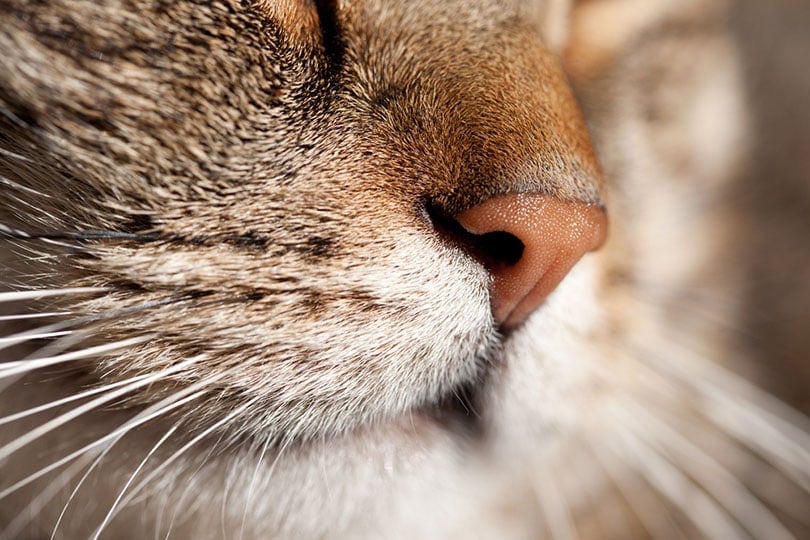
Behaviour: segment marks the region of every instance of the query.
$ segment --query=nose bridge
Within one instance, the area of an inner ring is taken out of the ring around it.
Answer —
[[[497,3],[486,0],[436,2],[425,0],[390,4],[375,0],[367,4],[359,3],[346,12],[350,24],[360,29],[347,43],[348,54],[357,59],[351,96],[359,96],[378,121],[371,130],[383,140],[382,150],[433,184],[427,188],[431,199],[453,214],[486,198],[513,191],[542,192],[565,200],[602,203],[602,179],[584,122],[556,55],[544,45],[536,24],[515,1]],[[413,22],[415,17],[432,21],[446,30],[439,37]],[[358,128],[369,133],[368,123]]]
[[[445,135],[430,138],[445,141],[454,151],[444,153],[455,157],[460,176],[455,194],[461,199],[470,191],[479,196],[457,201],[438,201],[456,211],[479,202],[482,198],[513,192],[539,192],[564,200],[598,204],[604,204],[604,183],[585,123],[557,57],[544,46],[534,32],[522,31],[508,38],[495,41],[485,50],[479,50],[473,55],[462,50],[448,64],[430,67],[430,84],[437,101],[427,130],[440,131]]]
[[[564,200],[603,204],[604,182],[584,120],[558,59],[535,38],[507,49],[509,57],[503,64],[494,63],[488,67],[486,84],[498,89],[498,113],[486,116],[490,124],[481,126],[483,155],[492,162],[494,173],[491,180],[501,182],[503,191],[540,192]],[[470,101],[484,107],[489,105],[486,86],[481,85],[483,96],[471,96]],[[468,114],[480,116],[480,111],[471,110]]]

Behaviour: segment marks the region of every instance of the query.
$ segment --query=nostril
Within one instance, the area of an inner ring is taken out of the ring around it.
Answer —
[[[495,232],[486,233],[479,235],[469,234],[471,243],[475,244],[485,265],[490,271],[498,269],[503,266],[512,266],[518,263],[523,255],[525,246],[521,240],[512,234],[505,231],[493,231]]]
[[[496,272],[505,267],[513,266],[519,262],[525,249],[524,243],[515,235],[505,231],[495,231],[477,234],[468,231],[455,219],[451,217],[435,206],[428,204],[427,212],[434,227],[447,241],[457,246],[481,263],[489,272]]]
[[[452,217],[435,207],[428,207],[428,213],[437,231],[464,250],[486,268],[491,275],[490,292],[493,315],[502,328],[512,328],[527,318],[546,298],[580,258],[587,252],[599,248],[606,236],[607,220],[603,209],[597,205],[566,201],[535,193],[513,193],[491,198]]]

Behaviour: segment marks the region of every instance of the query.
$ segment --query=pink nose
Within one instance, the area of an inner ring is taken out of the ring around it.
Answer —
[[[523,321],[540,305],[584,254],[601,246],[606,238],[607,219],[603,209],[596,205],[574,202],[565,202],[549,196],[529,193],[512,193],[490,199],[455,216],[458,223],[475,238],[477,256],[482,257],[493,278],[491,285],[491,299],[494,318],[505,329],[513,328]]]

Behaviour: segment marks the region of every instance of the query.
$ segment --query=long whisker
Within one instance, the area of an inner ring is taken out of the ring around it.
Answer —
[[[12,441],[0,448],[0,462],[16,451],[44,435],[86,413],[127,394],[134,390],[148,385],[170,374],[183,370],[196,361],[195,357],[166,369],[152,373],[146,378],[133,382],[77,407],[70,411],[58,416]]]
[[[90,347],[77,351],[55,355],[50,357],[14,362],[10,362],[11,366],[7,367],[0,367],[0,378],[9,377],[58,364],[80,359],[97,356],[106,353],[139,344],[149,340],[151,336],[137,336],[139,337],[130,338],[103,345]]]
[[[165,441],[169,439],[176,431],[179,427],[180,421],[171,427],[157,442],[150,450],[129,477],[108,511],[98,528],[98,533],[93,537],[97,538],[100,533],[106,526],[112,518],[119,504],[135,478],[140,472],[148,461]]]
[[[263,446],[257,463],[252,475],[246,496],[245,505],[241,521],[239,537],[240,540],[243,538],[247,515],[249,510],[249,505],[252,500],[253,494],[261,465],[263,461],[272,438],[267,437]],[[271,478],[275,469],[283,454],[290,444],[290,438],[285,438],[278,451],[266,475],[267,479]]]
[[[138,414],[118,428],[94,441],[31,474],[0,492],[0,500],[6,497],[41,477],[81,456],[89,451],[110,440],[119,438],[133,429],[200,397],[205,394],[205,389],[187,395],[189,389],[185,389],[168,397]],[[178,396],[187,396],[180,399]]]
[[[629,402],[625,405],[632,408],[632,415],[649,438],[651,443],[658,451],[675,459],[685,471],[700,482],[710,495],[720,502],[739,522],[757,538],[767,538],[777,540],[789,540],[793,537],[770,511],[737,479],[722,466],[698,448],[636,403]]]
[[[700,412],[727,433],[771,463],[806,491],[810,493],[810,424],[806,417],[738,376],[706,361],[696,361],[688,352],[678,355],[678,362],[671,362],[654,353],[642,355],[643,360],[655,370],[676,378],[699,393],[702,401]]]
[[[802,488],[806,492],[810,493],[810,448],[795,440],[807,435],[782,419],[760,410],[751,410],[727,397],[717,397],[724,407],[713,407],[706,415],[727,433],[758,454]]]
[[[150,375],[147,373],[91,389],[34,407],[0,418],[0,426],[6,424],[58,407],[76,401],[123,386],[130,383],[142,380]]]
[[[108,291],[108,288],[100,287],[75,287],[73,288],[51,289],[39,289],[31,290],[6,292],[0,293],[0,303],[40,299],[50,297],[100,293]]]
[[[137,485],[130,493],[120,506],[125,506],[142,490],[169,466],[183,455],[192,447],[218,429],[223,425],[229,422],[259,401],[261,397],[256,397],[244,403],[196,436],[170,456]],[[98,529],[92,538],[97,539],[102,531]]]
[[[59,331],[87,323],[91,323],[114,318],[118,318],[142,312],[148,309],[165,306],[195,299],[194,294],[186,294],[181,296],[160,300],[146,302],[126,308],[122,308],[84,316],[65,321],[58,322],[42,326],[35,329],[13,334],[4,338],[7,341],[0,343],[0,350],[4,349],[18,343],[25,342],[32,336],[41,333]]]
[[[24,337],[8,337],[0,338],[0,345],[4,344],[7,345],[12,345],[28,341],[44,339],[49,339],[55,337],[59,337],[71,334],[73,332],[69,330],[64,331],[39,333],[30,334]],[[6,362],[1,365],[5,367],[16,364],[16,362]]]
[[[603,444],[588,437],[588,443],[594,458],[616,487],[651,538],[671,538],[673,531],[677,531],[684,535],[672,518],[671,514],[660,501],[657,497],[645,497],[641,491],[641,485],[631,485],[629,468],[624,461],[613,460],[609,461],[607,456],[611,452],[602,448]],[[623,471],[617,470],[617,463],[622,464]]]
[[[189,402],[205,394],[205,390],[195,391],[199,388],[210,385],[217,378],[209,378],[184,389],[169,396],[149,407],[134,417],[129,423],[134,423],[129,429],[124,430],[117,436],[104,448],[97,451],[99,455],[76,485],[65,503],[52,531],[52,538],[54,537],[63,518],[70,504],[78,491],[89,476],[115,444],[119,441],[132,429],[143,422],[136,422],[142,418],[147,421]],[[173,432],[181,424],[182,420],[175,424],[170,431]],[[152,453],[158,448],[156,447],[152,449]],[[196,361],[201,357],[195,357]],[[188,393],[192,394],[184,398]]]
[[[231,372],[231,369],[198,382],[179,391],[150,406],[129,422],[135,422],[132,427],[123,431],[104,448],[100,455],[74,489],[67,501],[54,528],[54,534],[67,508],[77,492],[86,479],[102,459],[123,436],[142,422],[138,421],[140,417],[151,419],[157,415],[152,412],[157,410],[161,414],[189,402],[206,393],[205,388]],[[190,360],[197,361],[203,356],[199,355]],[[118,497],[123,496],[123,491]],[[179,426],[181,421],[175,425]],[[191,396],[183,397],[189,394]]]
[[[79,330],[72,334],[59,338],[36,349],[30,354],[21,360],[25,361],[36,360],[45,357],[59,354],[73,346],[85,340],[89,335],[87,331]],[[0,393],[17,382],[21,378],[25,376],[24,372],[17,375],[6,377],[0,377]],[[7,365],[8,364],[0,364],[0,370]]]
[[[85,472],[76,484],[65,502],[55,523],[52,529],[50,540],[54,539],[63,519],[66,514],[69,507],[79,490],[84,483],[103,460],[111,449],[113,444],[112,443],[103,449],[95,449],[87,453],[81,461],[83,463],[92,460],[92,462]]]
[[[49,312],[25,314],[19,314],[0,316],[0,322],[24,320],[32,319],[56,317],[61,316],[72,315],[73,313],[69,311],[58,311],[56,312]]]
[[[180,496],[172,498],[174,508],[164,539],[170,538],[179,509],[183,507],[189,494],[195,486],[195,482],[197,477],[221,443],[224,436],[224,432],[209,448],[205,455],[192,473],[185,478],[186,486]],[[159,515],[155,525],[155,540],[160,539],[160,531],[162,528],[162,523],[165,507],[160,509]],[[226,531],[223,538],[228,536]],[[135,503],[135,499],[130,502]]]
[[[612,453],[643,474],[645,479],[673,504],[678,507],[707,538],[742,538],[747,535],[730,517],[727,513],[679,470],[656,452],[626,426],[632,425],[632,417],[628,418],[618,409],[613,410],[618,421],[615,429],[616,437],[605,441]]]
[[[271,441],[271,437],[267,437],[261,449],[260,454],[255,467],[249,484],[244,506],[238,538],[241,540],[244,535],[244,530],[248,511],[259,470],[262,464]]]

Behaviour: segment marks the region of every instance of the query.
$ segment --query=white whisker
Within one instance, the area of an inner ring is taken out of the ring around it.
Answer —
[[[766,538],[776,540],[789,540],[793,537],[770,511],[736,478],[721,465],[692,443],[637,404],[629,404],[625,405],[632,408],[632,415],[639,424],[643,425],[643,431],[654,446],[663,454],[669,456],[671,461],[676,461],[684,471],[697,480],[700,485],[729,511],[755,538]]]
[[[112,433],[85,447],[78,452],[87,451],[107,440],[112,439],[104,449],[99,450],[100,454],[75,487],[67,500],[53,529],[51,536],[55,535],[62,518],[71,502],[82,485],[104,457],[120,439],[137,426],[156,417],[185,404],[205,394],[206,390],[197,390],[209,385],[228,372],[227,371],[218,375],[199,382],[171,395],[148,407]],[[197,361],[202,357],[197,356],[190,360]],[[175,426],[179,426],[179,421]]]
[[[88,335],[86,331],[79,330],[70,335],[59,338],[36,349],[21,361],[30,361],[39,359],[48,356],[52,356],[58,354],[83,341]],[[0,394],[7,388],[14,384],[26,374],[22,373],[17,375],[6,377],[0,377]],[[7,363],[0,365],[0,373],[3,367],[7,367]]]
[[[82,464],[86,461],[92,460],[91,464],[74,487],[64,504],[61,511],[52,529],[50,540],[54,539],[64,517],[71,503],[81,487],[94,470],[103,460],[112,447],[112,443],[103,449],[95,449],[91,452],[86,453],[86,460],[82,459]]]
[[[701,398],[701,405],[699,411],[727,433],[764,458],[806,491],[810,493],[810,426],[806,417],[737,375],[727,371],[712,363],[690,359],[686,353],[675,363],[653,354],[643,356],[657,371],[673,376],[698,392]]]
[[[102,287],[76,287],[74,288],[52,289],[40,289],[21,291],[15,291],[0,293],[0,303],[39,299],[49,297],[99,293],[110,290]]]
[[[60,331],[56,332],[50,332],[29,334],[23,337],[10,337],[0,338],[0,344],[8,346],[22,343],[27,341],[45,339],[64,336],[73,333],[72,331]],[[18,363],[19,362],[8,362],[1,364],[3,367],[7,367]]]
[[[80,350],[44,358],[40,358],[15,362],[11,362],[12,365],[8,368],[0,367],[0,378],[9,377],[50,366],[71,361],[95,356],[142,343],[148,340],[150,336],[140,336],[103,345],[95,346]]]
[[[677,525],[672,518],[671,514],[661,502],[658,497],[648,497],[641,493],[641,485],[632,485],[630,478],[633,473],[624,461],[614,459],[609,462],[608,455],[612,455],[611,450],[602,448],[604,444],[599,441],[591,439],[589,443],[595,460],[611,480],[625,500],[651,538],[671,538],[674,531],[680,531]],[[621,464],[620,467],[624,470],[617,470],[617,464]]]
[[[182,394],[186,394],[188,389],[176,393],[138,414],[118,428],[94,441],[41,469],[31,474],[0,492],[0,500],[52,471],[77,458],[98,446],[112,439],[119,438],[133,429],[151,420],[185,404],[205,394],[207,391],[201,390],[158,409],[158,406]]]
[[[7,424],[42,412],[51,409],[101,393],[106,392],[115,388],[146,378],[150,374],[144,374],[130,378],[103,386],[95,388],[57,400],[50,402],[15,413],[0,418],[0,425]]]
[[[20,314],[0,316],[0,322],[23,320],[42,318],[55,317],[59,316],[72,315],[74,312],[66,311],[58,311],[56,312],[49,312],[26,314]]]
[[[129,477],[108,511],[98,528],[96,533],[93,538],[96,539],[112,518],[122,499],[135,478],[140,472],[147,462],[164,442],[170,438],[179,427],[179,423],[176,423],[166,432],[150,450]]]
[[[169,466],[183,455],[192,447],[218,429],[223,425],[229,422],[261,399],[257,397],[244,403],[196,436],[170,456],[135,487],[121,504],[121,506],[125,506],[142,490]],[[97,530],[94,536],[96,539],[101,531]]]
[[[744,532],[725,511],[678,469],[651,448],[631,430],[634,418],[629,416],[618,410],[614,410],[616,418],[616,437],[605,441],[607,447],[630,466],[642,473],[645,479],[673,504],[682,510],[683,514],[708,538],[743,538],[747,536]]]
[[[137,421],[141,418],[152,419],[171,410],[203,395],[205,391],[194,392],[198,388],[210,384],[210,380],[206,380],[171,395],[152,405],[134,417],[129,423]],[[108,452],[112,449],[115,444],[132,429],[143,422],[134,423],[130,428],[123,431],[104,448],[99,450],[99,455],[74,488],[66,502],[53,528],[51,538],[54,538],[63,517],[79,489]],[[179,421],[169,432],[173,432],[180,425]],[[191,392],[193,394],[183,399],[179,399]],[[194,359],[199,360],[200,356]]]
[[[145,409],[128,422],[134,425],[122,431],[125,425],[115,431],[121,431],[104,449],[99,450],[100,454],[86,472],[82,478],[77,484],[68,498],[52,531],[52,540],[55,535],[63,517],[79,489],[108,452],[112,449],[114,445],[132,429],[143,423],[193,400],[204,394],[205,390],[196,391],[199,388],[210,385],[213,380],[209,379],[197,383],[165,398]],[[179,421],[170,431],[172,432],[180,425]],[[192,360],[200,360],[199,356]],[[189,397],[183,397],[190,393]]]
[[[183,508],[189,495],[196,485],[195,482],[197,477],[210,458],[215,452],[222,440],[223,434],[211,445],[205,455],[192,473],[185,478],[186,486],[179,497],[172,497],[174,510],[172,512],[171,518],[164,539],[170,538],[174,526],[175,520],[180,509]],[[155,538],[159,540],[165,508],[161,508],[155,527]],[[228,536],[226,532],[224,539]]]
[[[249,484],[244,506],[238,538],[242,540],[248,511],[259,470],[262,464],[271,440],[271,438],[267,437],[263,445]]]
[[[247,515],[249,511],[249,505],[252,500],[253,494],[261,465],[265,457],[267,450],[272,439],[268,436],[262,448],[257,464],[252,475],[246,496],[244,509],[241,521],[239,536],[240,540],[243,538]],[[289,445],[290,439],[286,438],[280,447],[277,454],[268,471],[265,478],[267,479],[271,478],[276,467],[283,454]]]
[[[68,412],[62,414],[19,437],[0,448],[0,462],[16,451],[51,431],[100,406],[121,397],[134,390],[148,385],[168,375],[185,369],[197,359],[193,358],[166,369],[152,373],[147,377],[131,383],[81,405]]]

